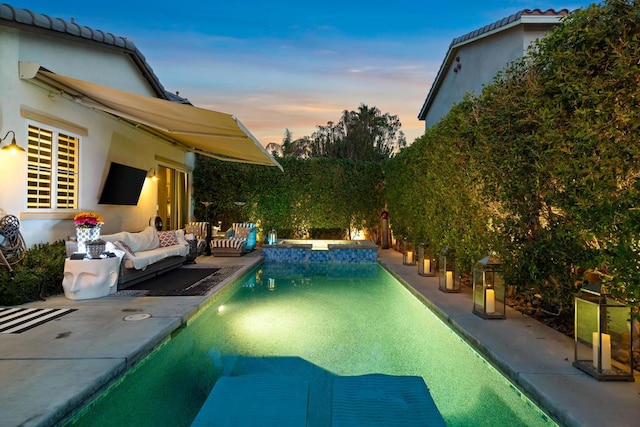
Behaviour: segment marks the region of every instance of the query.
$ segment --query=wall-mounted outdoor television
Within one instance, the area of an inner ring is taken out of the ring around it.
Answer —
[[[140,169],[113,162],[112,161],[98,204],[125,205],[137,205],[139,198],[147,173],[145,170]]]

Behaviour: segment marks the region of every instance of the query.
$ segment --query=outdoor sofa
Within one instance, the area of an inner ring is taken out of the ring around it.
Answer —
[[[233,223],[231,228],[226,233],[225,238],[217,238],[211,241],[211,251],[213,256],[241,256],[255,249],[257,242],[257,229],[254,223]]]
[[[140,232],[128,232],[124,231],[109,235],[102,235],[101,239],[108,242],[107,251],[114,251],[117,255],[122,256],[118,280],[118,289],[122,289],[181,266],[185,263],[189,250],[189,245],[184,236],[184,230],[159,231],[153,226],[149,226]]]

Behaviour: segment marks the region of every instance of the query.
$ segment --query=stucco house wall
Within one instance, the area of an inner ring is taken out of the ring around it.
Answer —
[[[136,231],[144,228],[157,209],[157,184],[147,178],[137,206],[98,205],[98,199],[111,162],[115,162],[146,170],[165,162],[173,166],[182,165],[188,172],[193,168],[194,156],[114,116],[80,105],[60,91],[29,80],[19,79],[19,61],[32,61],[53,72],[149,96],[158,96],[129,55],[117,50],[66,38],[4,26],[0,23],[0,94],[0,137],[10,130],[14,131],[18,144],[26,149],[28,122],[57,128],[80,138],[79,159],[79,202],[77,211],[47,210],[28,210],[26,202],[27,157],[24,152],[13,155],[0,149],[0,208],[20,219],[22,233],[28,246],[38,243],[65,239],[76,234],[72,218],[79,211],[89,210],[98,212],[106,218],[102,233],[111,233],[122,230]]]
[[[459,37],[453,40],[419,114],[418,118],[425,121],[425,130],[435,124],[448,113],[452,106],[462,101],[467,93],[474,95],[480,94],[484,85],[491,83],[496,75],[507,67],[509,63],[524,56],[533,41],[542,37],[554,26],[559,24],[562,17],[569,12],[565,10],[559,11],[548,10],[544,12],[537,10],[524,10],[495,23]]]
[[[102,48],[98,45],[88,45],[79,41],[67,40],[41,34],[21,31],[19,35],[18,53],[20,61],[30,61],[37,62],[55,73],[90,81],[99,84],[149,96],[156,96],[148,81],[140,72],[137,66],[130,60],[129,56],[109,48]]]
[[[457,48],[456,53],[443,78],[439,91],[426,116],[425,123],[432,124],[438,122],[451,108],[455,104],[461,101],[467,92],[476,95],[482,92],[483,85],[490,83],[499,72],[505,69],[507,64],[523,56],[529,37],[525,38],[522,27],[516,27],[480,40],[475,43],[467,43]]]

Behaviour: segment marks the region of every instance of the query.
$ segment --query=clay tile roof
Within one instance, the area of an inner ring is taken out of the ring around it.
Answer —
[[[165,90],[163,86],[142,54],[130,39],[87,27],[79,25],[73,21],[69,21],[59,18],[53,18],[43,14],[38,14],[26,9],[19,9],[7,4],[0,4],[0,25],[13,26],[22,29],[49,33],[56,36],[70,38],[82,41],[99,43],[108,47],[115,47],[126,51],[154,89],[160,98],[182,103],[190,103],[187,99],[180,97]]]
[[[525,17],[532,16],[548,16],[550,17],[565,16],[569,14],[569,9],[562,9],[558,11],[552,9],[548,9],[545,11],[538,9],[524,9],[500,20],[453,39],[451,46],[456,45],[467,40],[472,39],[500,28],[507,26],[512,23],[519,21]]]

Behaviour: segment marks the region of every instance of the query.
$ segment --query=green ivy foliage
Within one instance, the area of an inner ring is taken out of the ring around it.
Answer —
[[[283,166],[284,172],[277,168],[224,162],[199,155],[194,173],[194,192],[195,214],[198,220],[205,220],[206,210],[200,201],[213,201],[208,210],[209,220],[215,223],[220,219],[225,229],[234,222],[249,221],[258,223],[262,237],[271,229],[277,229],[279,236],[290,237],[306,236],[325,230],[341,234],[333,237],[342,237],[351,230],[366,229],[375,237],[379,223],[379,215],[384,206],[383,185],[383,170],[380,162],[365,162],[334,158],[313,158],[305,160],[291,157],[279,158],[279,163]],[[233,200],[246,199],[246,205],[236,206]]]
[[[488,207],[481,197],[478,174],[473,165],[471,152],[472,128],[470,124],[472,101],[466,100],[453,108],[437,125],[432,127],[410,147],[390,161],[386,170],[387,197],[393,230],[413,242],[427,242],[433,252],[438,253],[447,248],[455,250],[458,261],[463,269],[469,272],[475,263],[486,255],[492,247],[488,229]]]
[[[490,249],[503,259],[507,278],[511,284],[534,290],[548,300],[569,305],[585,271],[597,271],[618,295],[634,305],[640,293],[640,145],[638,139],[640,124],[640,4],[634,0],[609,0],[574,12],[544,38],[533,45],[525,58],[512,64],[476,97],[468,97],[410,147],[390,161],[385,170],[387,197],[394,229],[414,240],[428,240],[433,248],[452,247],[459,253],[466,268]]]
[[[579,240],[589,253],[582,266],[599,271],[617,294],[631,302],[638,299],[639,269],[638,241],[640,229],[639,201],[640,149],[638,134],[640,126],[640,3],[628,0],[609,0],[600,6],[594,5],[570,15],[564,25],[539,44],[532,54],[531,69],[539,78],[539,88],[545,120],[544,138],[553,142],[552,151],[554,161],[549,167],[555,190],[554,205],[569,233]]]

